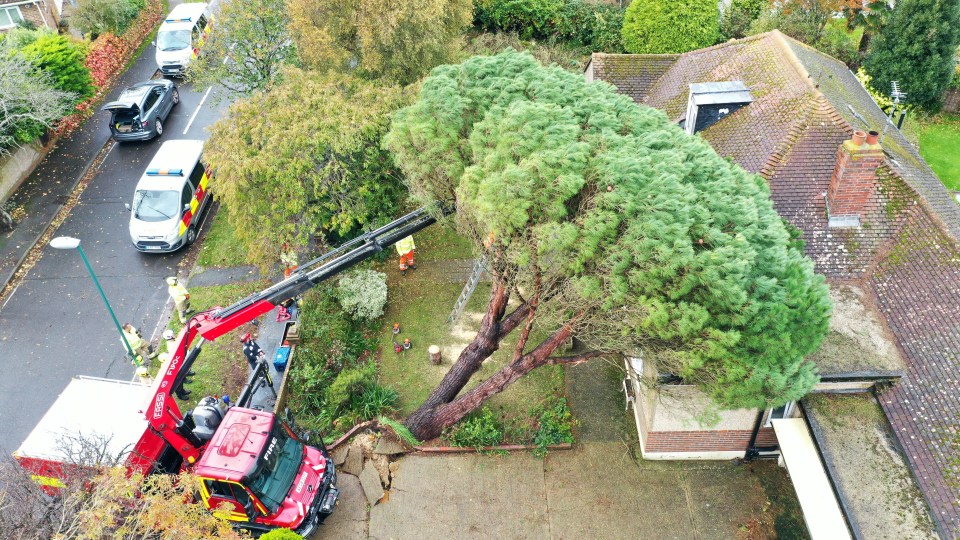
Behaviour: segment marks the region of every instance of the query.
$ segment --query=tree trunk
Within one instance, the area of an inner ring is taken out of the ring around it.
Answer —
[[[453,425],[484,402],[502,391],[518,379],[537,368],[550,363],[574,363],[585,360],[587,356],[558,359],[551,359],[550,355],[571,336],[571,327],[566,325],[540,344],[535,349],[509,364],[465,394],[447,403],[427,408],[422,407],[406,420],[405,424],[419,440],[428,440],[439,436],[443,430]]]
[[[409,416],[405,422],[408,427],[420,424],[422,418],[426,418],[434,407],[450,402],[463,388],[469,381],[472,376],[481,366],[483,361],[496,351],[502,338],[500,334],[500,321],[503,317],[509,298],[509,286],[499,279],[494,285],[487,311],[481,323],[477,336],[461,353],[456,362],[420,408]]]

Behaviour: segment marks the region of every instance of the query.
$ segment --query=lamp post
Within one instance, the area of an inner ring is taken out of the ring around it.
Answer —
[[[113,310],[80,244],[80,240],[76,238],[62,236],[54,238],[50,242],[50,246],[55,249],[64,250],[76,249],[79,253],[118,331],[130,357],[138,368],[141,367],[140,361],[130,345]]]

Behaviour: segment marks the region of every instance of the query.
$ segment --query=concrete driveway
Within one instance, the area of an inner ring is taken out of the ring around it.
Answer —
[[[370,509],[356,478],[342,473],[340,483],[343,495],[337,510],[313,538],[425,539],[467,539],[490,538],[533,539],[617,538],[710,540],[714,539],[803,538],[807,535],[799,516],[798,505],[785,471],[772,462],[737,465],[727,462],[640,461],[618,386],[617,367],[595,363],[568,369],[568,392],[574,413],[580,420],[577,444],[573,450],[552,452],[543,460],[524,452],[505,455],[410,455],[400,459],[388,497]]]

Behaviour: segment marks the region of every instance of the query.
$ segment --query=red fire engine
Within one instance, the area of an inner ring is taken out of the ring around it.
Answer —
[[[288,414],[284,422],[273,413],[246,407],[257,389],[271,383],[265,362],[260,362],[234,407],[219,399],[205,396],[192,411],[183,414],[172,396],[181,392],[205,342],[213,340],[299,296],[322,281],[366,259],[399,240],[436,222],[423,208],[362,236],[304,265],[287,279],[224,308],[217,308],[192,316],[175,341],[171,359],[162,366],[152,386],[96,378],[74,378],[13,456],[49,494],[59,489],[72,466],[62,453],[61,436],[72,433],[108,442],[107,452],[129,450],[125,464],[129,470],[147,474],[192,472],[199,478],[198,494],[208,509],[216,509],[226,502],[228,513],[214,510],[214,514],[256,534],[281,526],[307,536],[333,511],[338,497],[335,468],[321,440],[319,448],[309,445],[294,430]]]

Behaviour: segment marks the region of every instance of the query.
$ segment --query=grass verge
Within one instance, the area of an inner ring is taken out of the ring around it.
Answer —
[[[200,246],[197,264],[204,267],[228,267],[241,266],[249,264],[243,250],[236,241],[233,228],[228,223],[228,211],[226,207],[219,205],[211,210],[211,214],[208,218],[211,222]]]
[[[199,399],[208,395],[229,395],[235,399],[248,379],[248,367],[239,342],[239,336],[253,328],[248,325],[227,333],[216,341],[206,343],[193,368],[196,374],[188,388],[192,393],[188,400],[176,400],[182,411],[192,408]],[[218,306],[224,306],[251,293],[263,289],[268,283],[264,281],[255,282],[190,288],[191,307],[198,312]],[[183,326],[175,314],[169,326],[177,334]],[[161,350],[165,349],[166,343],[161,343]]]

